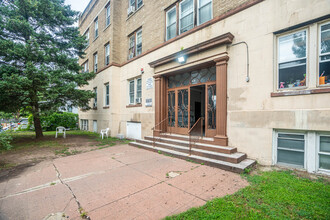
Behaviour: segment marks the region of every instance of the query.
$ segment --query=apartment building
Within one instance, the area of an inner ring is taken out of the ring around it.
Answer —
[[[146,0],[91,0],[80,17],[79,26],[81,33],[87,37],[86,57],[79,61],[84,71],[95,71],[96,77],[84,89],[94,90],[96,96],[91,102],[92,110],[79,112],[81,130],[97,131],[110,127],[111,136],[121,135],[137,140],[133,145],[152,150],[160,150],[184,158],[189,158],[234,171],[239,171],[253,164],[255,160],[264,165],[277,164],[306,170],[310,172],[330,172],[330,4],[329,0],[164,0],[157,1]]]

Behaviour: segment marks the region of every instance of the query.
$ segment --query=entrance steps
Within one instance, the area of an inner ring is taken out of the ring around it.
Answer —
[[[236,148],[224,146],[220,146],[206,143],[194,143],[190,153],[189,144],[189,136],[180,135],[179,138],[171,135],[161,135],[161,137],[154,137],[154,142],[152,136],[146,136],[145,139],[138,139],[134,142],[131,142],[130,145],[152,151],[165,153],[175,157],[188,160],[188,159],[196,162],[230,171],[238,173],[242,173],[245,169],[251,167],[256,163],[254,160],[248,159],[246,154],[237,152]]]

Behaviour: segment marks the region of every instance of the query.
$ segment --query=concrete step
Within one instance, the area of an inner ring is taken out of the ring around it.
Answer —
[[[193,155],[205,157],[213,159],[220,160],[233,163],[238,163],[246,159],[246,154],[240,153],[234,153],[230,154],[222,153],[211,151],[195,148],[193,147],[191,150],[191,154]],[[174,150],[180,152],[190,154],[190,150],[189,147],[185,146],[186,145],[183,146],[177,143],[175,144],[171,144],[158,141],[155,141],[155,146],[168,149],[170,150]],[[136,142],[153,146],[153,141],[149,140],[139,139]]]
[[[203,150],[216,152],[228,154],[236,153],[237,152],[237,148],[230,147],[226,146],[222,146],[210,144],[202,143],[194,143],[193,148],[196,149],[201,149]],[[160,137],[155,137],[155,141],[172,144],[176,145],[189,147],[189,139],[185,140],[174,139],[170,138]],[[144,140],[148,140],[152,141],[154,137],[150,136],[146,136]]]
[[[233,163],[215,159],[209,158],[203,156],[193,155],[189,155],[189,153],[182,152],[161,147],[157,146],[153,147],[152,144],[146,144],[146,142],[143,143],[139,142],[131,142],[130,145],[152,151],[165,153],[176,157],[179,158],[187,160],[188,159],[196,162],[215,167],[234,172],[239,173],[245,172],[244,171],[244,169],[248,168],[254,165],[255,161],[254,160],[246,159],[243,160],[238,163]]]

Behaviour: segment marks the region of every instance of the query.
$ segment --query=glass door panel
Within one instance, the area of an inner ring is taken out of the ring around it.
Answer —
[[[178,127],[181,128],[188,128],[189,114],[188,116],[189,111],[188,106],[189,108],[188,97],[188,89],[184,89],[182,90],[178,90]]]
[[[176,104],[175,95],[175,91],[169,91],[168,94],[168,127],[171,128],[175,127],[176,109],[175,110]]]
[[[207,92],[206,90],[207,98],[206,96],[207,102],[207,117],[206,124],[207,122],[206,131],[206,136],[212,137],[213,136],[216,134],[216,85],[214,84],[207,86]]]

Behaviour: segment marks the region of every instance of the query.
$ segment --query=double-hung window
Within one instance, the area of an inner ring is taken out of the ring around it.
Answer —
[[[95,31],[94,36],[95,40],[98,36],[98,16],[94,21],[94,33]]]
[[[287,35],[278,38],[278,88],[281,89],[288,88],[301,87],[306,86],[307,60],[307,30],[303,30]]]
[[[129,0],[129,8],[132,8],[132,12],[133,12],[138,9],[143,5],[143,0]],[[130,14],[129,12],[128,15]]]
[[[179,32],[180,34],[185,32],[193,28],[194,26],[194,0],[182,0],[184,1],[180,2],[180,10]]]
[[[83,71],[84,73],[89,72],[88,67],[88,60],[86,60],[83,65]]]
[[[142,30],[139,30],[136,34],[136,55],[138,55],[142,53]]]
[[[97,108],[97,87],[94,87],[93,92],[94,90],[94,99],[93,108]]]
[[[109,98],[110,100],[109,91],[109,83],[106,83],[105,86],[105,106],[109,106]]]
[[[87,130],[89,130],[88,125],[88,120],[86,119],[81,119],[81,130],[89,131]]]
[[[320,32],[319,37],[320,35],[319,52],[319,85],[330,85],[330,22],[329,22],[322,25],[320,25]]]
[[[109,3],[106,7],[106,11],[105,9],[106,13],[106,27],[110,25],[110,5]]]
[[[84,35],[87,42],[86,45],[86,49],[89,45],[89,28],[85,33]]]
[[[176,35],[176,24],[177,26],[176,17],[176,8],[175,6],[166,12],[166,40],[168,40],[175,37]]]
[[[129,104],[134,104],[135,102],[134,103],[135,93],[135,82],[136,81],[132,80],[130,81],[129,82]]]
[[[110,59],[110,46],[108,42],[105,46],[105,65],[109,65]]]
[[[139,30],[133,33],[129,36],[129,44],[128,59],[130,59],[136,56],[141,54],[142,52],[142,29],[139,29]]]
[[[142,80],[139,76],[139,78],[131,79],[133,80],[128,81],[129,85],[129,104],[132,105],[137,104],[141,104],[142,102]]]
[[[93,56],[94,58],[94,68],[93,69],[95,73],[97,72],[98,68],[98,56],[96,52]]]
[[[202,24],[212,19],[212,0],[197,0],[198,2],[198,25]]]

